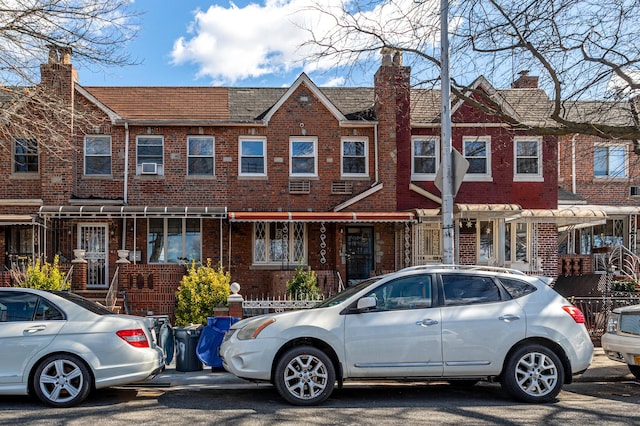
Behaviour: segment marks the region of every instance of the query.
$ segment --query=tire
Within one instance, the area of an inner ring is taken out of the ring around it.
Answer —
[[[280,396],[292,405],[309,406],[318,404],[326,400],[332,393],[335,383],[335,369],[330,359],[323,351],[311,346],[298,346],[288,351],[277,361],[274,378],[274,384]]]
[[[42,402],[52,407],[70,407],[78,404],[85,400],[91,390],[91,376],[84,362],[74,355],[66,354],[55,354],[44,359],[36,368],[32,383],[35,394]]]
[[[516,350],[509,358],[501,375],[501,384],[504,391],[516,400],[529,403],[541,403],[553,401],[561,391],[564,380],[564,368],[558,356],[552,350],[540,345],[526,345]]]
[[[640,365],[630,365],[628,364],[629,371],[637,378],[635,379],[640,379]]]

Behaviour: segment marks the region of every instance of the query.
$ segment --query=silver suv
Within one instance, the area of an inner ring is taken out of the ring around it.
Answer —
[[[555,399],[564,383],[570,383],[573,376],[587,369],[592,359],[593,345],[584,324],[584,316],[578,309],[548,286],[550,279],[526,275],[516,270],[478,266],[435,265],[413,267],[365,281],[330,298],[311,309],[273,314],[250,318],[235,323],[225,337],[220,349],[224,367],[239,377],[272,382],[282,397],[292,404],[309,405],[320,403],[330,396],[336,382],[340,384],[347,380],[386,379],[444,380],[472,385],[481,380],[499,380],[507,393],[516,399],[527,402],[545,402]]]

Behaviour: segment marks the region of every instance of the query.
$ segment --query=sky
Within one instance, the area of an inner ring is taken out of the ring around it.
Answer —
[[[335,73],[322,72],[299,61],[306,54],[299,49],[300,41],[305,37],[299,24],[294,22],[293,14],[311,4],[311,0],[244,0],[226,1],[222,0],[134,0],[133,8],[143,13],[139,19],[139,34],[128,46],[128,54],[141,65],[91,70],[77,65],[80,84],[86,86],[207,86],[211,85],[257,87],[288,87],[304,71],[320,86],[338,86],[347,84],[346,79]],[[372,85],[373,71],[370,75],[359,76],[361,85]]]

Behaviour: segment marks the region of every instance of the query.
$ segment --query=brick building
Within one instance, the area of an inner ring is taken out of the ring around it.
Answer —
[[[282,294],[297,265],[308,265],[318,274],[320,286],[327,294],[376,274],[406,266],[441,261],[440,196],[436,183],[439,160],[439,92],[410,88],[410,68],[403,66],[400,55],[384,55],[371,88],[319,88],[304,73],[288,88],[168,87],[87,87],[80,85],[70,59],[54,59],[41,67],[42,84],[55,88],[75,111],[97,117],[91,126],[73,128],[68,149],[59,156],[42,155],[37,149],[25,149],[16,137],[7,160],[0,165],[3,192],[0,204],[2,256],[7,267],[38,255],[50,261],[55,253],[68,268],[72,266],[76,290],[101,298],[114,281],[127,292],[129,310],[135,314],[165,314],[173,312],[175,292],[188,262],[209,260],[222,265],[241,286],[244,297]],[[453,145],[470,165],[455,201],[456,255],[457,262],[513,266],[531,273],[558,274],[557,227],[600,219],[597,213],[558,208],[557,138],[520,132],[463,102],[453,100]],[[523,121],[543,121],[548,99],[532,77],[525,76],[510,89],[497,90],[481,76],[474,85]]]

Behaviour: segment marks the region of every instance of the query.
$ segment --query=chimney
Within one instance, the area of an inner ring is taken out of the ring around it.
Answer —
[[[511,88],[538,88],[538,76],[529,76],[529,70],[523,70],[518,73],[519,77],[512,83]]]

